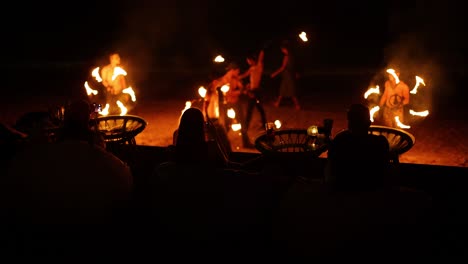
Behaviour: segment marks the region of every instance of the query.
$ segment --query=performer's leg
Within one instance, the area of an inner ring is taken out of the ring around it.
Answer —
[[[276,107],[279,107],[282,99],[282,95],[280,95],[276,98],[278,99],[274,102],[274,106]]]
[[[263,107],[262,102],[259,97],[255,101],[255,105],[260,114],[261,118],[262,126],[263,128],[267,122],[265,111]]]
[[[250,124],[253,112],[253,111],[255,104],[255,99],[249,98],[248,102],[247,103],[247,108],[245,120],[244,124],[242,124],[245,128],[247,131],[249,128]]]
[[[295,106],[296,111],[297,110],[300,110],[301,108],[298,100],[296,96],[293,96],[291,97],[293,102]]]

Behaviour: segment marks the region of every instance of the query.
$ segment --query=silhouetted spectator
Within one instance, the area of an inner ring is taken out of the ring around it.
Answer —
[[[90,119],[92,114],[94,114],[91,105],[87,101],[83,100],[77,100],[72,102],[65,110],[63,127],[58,140],[65,141],[69,140],[76,141],[84,141],[90,144],[96,145],[105,148],[105,142],[102,136],[99,131],[95,131],[90,128]]]
[[[168,235],[168,239],[164,243],[172,242],[179,247],[187,247],[200,250],[211,248],[203,254],[212,253],[212,247],[205,247],[207,242],[212,246],[222,246],[216,249],[234,250],[233,245],[237,244],[238,248],[245,248],[250,239],[259,238],[260,224],[267,216],[266,212],[269,199],[268,185],[259,174],[249,173],[244,171],[222,168],[215,165],[209,157],[209,151],[205,138],[205,122],[202,111],[196,108],[189,108],[182,115],[178,130],[174,160],[157,165],[151,186],[154,186],[152,199],[158,211],[162,231]],[[189,245],[183,243],[189,241]],[[196,241],[196,245],[191,244]]]
[[[104,252],[117,244],[124,245],[123,241],[115,238],[124,238],[126,227],[123,223],[131,200],[133,188],[133,180],[130,168],[114,155],[100,147],[80,140],[68,140],[64,141],[30,144],[25,145],[15,153],[6,164],[6,172],[0,185],[0,203],[2,215],[1,219],[10,223],[10,229],[18,247],[14,250],[27,251],[36,251],[49,250],[44,254],[71,253],[88,254],[91,249]],[[110,243],[114,240],[119,243]]]
[[[33,112],[28,112],[19,117],[13,128],[27,135],[27,141],[31,143],[36,143],[49,142],[53,141],[50,134],[50,129],[56,126],[53,122],[50,113],[46,111],[31,111]]]
[[[369,134],[368,130],[371,124],[369,108],[361,104],[352,104],[347,113],[348,129],[336,135],[329,146],[328,155],[328,162],[326,172],[326,178],[328,183],[335,188],[339,190],[373,190],[383,188],[388,176],[390,163],[389,144],[385,136]]]

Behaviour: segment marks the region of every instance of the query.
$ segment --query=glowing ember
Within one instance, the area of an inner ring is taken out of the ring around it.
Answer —
[[[308,40],[306,32],[302,32],[299,34],[299,38],[304,42],[307,42]]]

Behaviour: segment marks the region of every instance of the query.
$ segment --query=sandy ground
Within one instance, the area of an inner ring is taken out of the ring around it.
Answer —
[[[429,117],[416,121],[407,132],[413,134],[416,139],[415,146],[400,157],[400,161],[406,163],[427,164],[464,167],[468,167],[468,122],[461,120],[439,120]],[[137,144],[151,146],[167,146],[171,144],[173,131],[177,128],[180,115],[187,99],[175,98],[166,98],[158,100],[141,100],[129,114],[140,116],[147,121],[147,128],[136,137]],[[333,135],[346,127],[345,111],[348,103],[338,101],[332,105],[321,100],[315,100],[302,98],[303,109],[299,111],[294,110],[293,106],[286,104],[276,108],[272,106],[271,100],[264,103],[268,121],[281,120],[283,128],[306,128],[313,124],[320,125],[324,118],[330,118],[334,120]],[[64,102],[63,98],[37,98],[33,101],[18,100],[1,103],[0,121],[11,125],[22,114],[28,111],[45,110],[59,102]],[[254,149],[243,149],[239,133],[230,131],[228,135],[234,151],[251,152],[258,152]],[[252,141],[264,130],[260,123],[258,113],[254,111],[254,116],[248,133]],[[326,158],[326,152],[322,155]]]
[[[468,167],[468,124],[462,120],[433,120],[429,118],[419,120],[406,131],[414,135],[416,139],[415,144],[412,149],[401,155],[400,161],[405,163],[428,164],[464,167]],[[186,101],[174,99],[144,103],[134,110],[133,114],[143,117],[148,123],[147,128],[136,137],[138,145],[165,146],[172,143],[172,133],[177,127],[181,112]],[[321,125],[324,118],[330,118],[334,120],[333,135],[346,127],[345,109],[347,105],[332,105],[314,102],[313,106],[303,102],[303,109],[299,111],[294,110],[293,106],[285,105],[275,109],[270,102],[266,102],[265,107],[268,121],[281,120],[283,128],[306,128],[314,124]],[[253,142],[257,136],[264,131],[257,112],[254,112],[254,117],[248,132],[250,138]],[[228,132],[233,151],[252,152],[258,152],[254,149],[244,149],[241,142],[241,138],[238,132]],[[322,155],[326,157],[326,152]]]

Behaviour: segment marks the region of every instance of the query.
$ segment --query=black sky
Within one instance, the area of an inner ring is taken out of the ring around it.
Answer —
[[[461,65],[465,47],[464,32],[465,20],[462,15],[461,3],[446,1],[426,1],[420,0],[398,1],[293,1],[216,1],[210,0],[188,1],[84,1],[77,2],[16,4],[3,10],[11,17],[2,16],[3,34],[7,50],[4,62],[58,61],[63,62],[85,62],[102,59],[112,49],[145,67],[165,65],[191,67],[207,63],[217,52],[236,59],[269,43],[272,48],[282,39],[287,38],[297,42],[296,35],[303,30],[308,32],[311,41],[302,50],[304,56],[309,59],[311,65],[373,65],[394,60],[395,57],[401,60],[436,60],[455,65]]]

